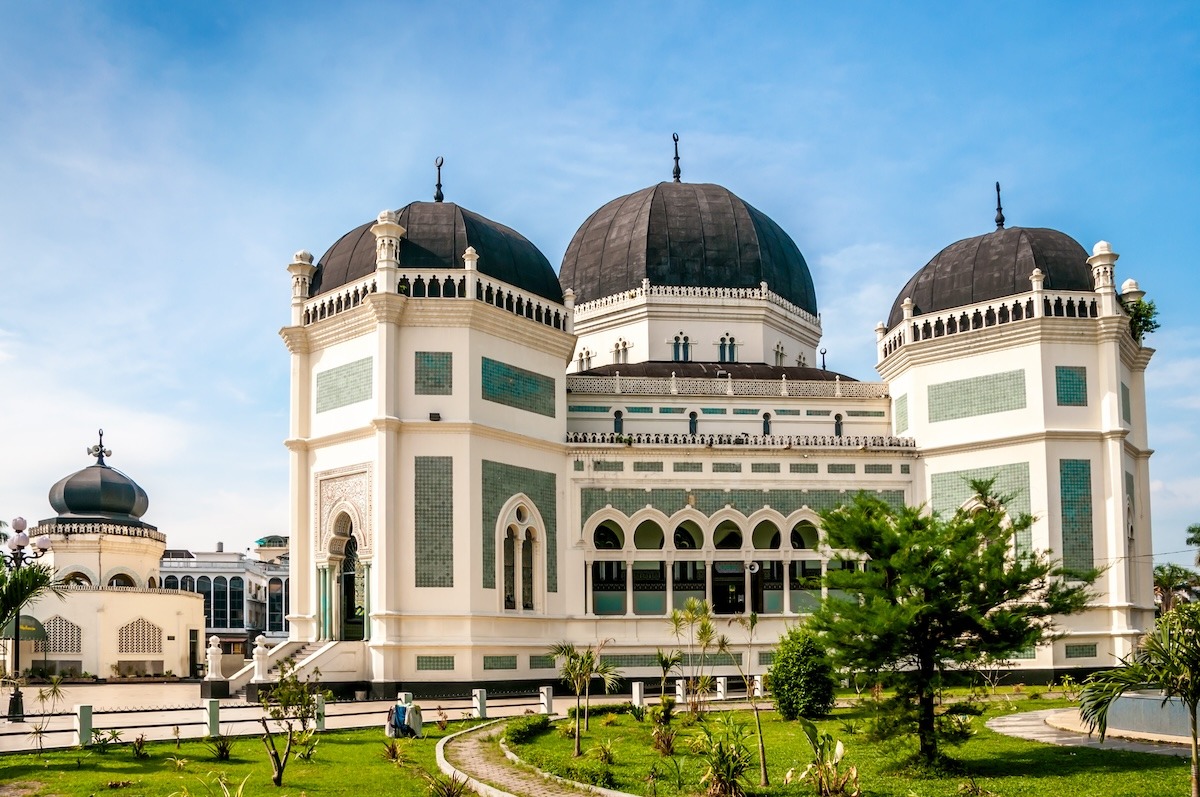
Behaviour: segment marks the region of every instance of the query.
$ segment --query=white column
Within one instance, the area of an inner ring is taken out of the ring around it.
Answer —
[[[89,745],[92,741],[92,705],[80,704],[75,706],[74,719],[74,743],[78,746],[84,746]]]
[[[543,686],[539,688],[539,695],[540,713],[550,715],[554,714],[554,707],[553,705],[554,695],[552,686]]]
[[[487,719],[487,694],[485,689],[472,689],[472,697],[473,709],[475,714],[475,718],[480,719]]]

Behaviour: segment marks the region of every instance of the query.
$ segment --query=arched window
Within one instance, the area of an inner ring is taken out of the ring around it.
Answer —
[[[284,609],[283,590],[284,584],[280,578],[271,578],[268,583],[267,631],[276,632],[284,630],[283,621]]]
[[[742,548],[743,538],[741,530],[733,521],[726,520],[720,523],[713,534],[714,548],[721,550],[735,550]]]
[[[228,628],[228,583],[226,578],[218,575],[213,582],[213,627]]]
[[[182,576],[180,584],[180,588],[185,591],[194,592],[196,591],[195,579],[191,576]]]
[[[623,412],[619,410],[614,412],[613,421],[613,430],[615,434],[623,434]]]
[[[509,527],[504,537],[503,548],[504,608],[510,610],[516,609],[515,563],[516,531],[515,527]]]
[[[613,352],[614,358],[614,363],[621,364],[628,362],[628,353],[629,343],[622,338],[619,338],[614,346]]]
[[[197,592],[202,595],[204,602],[205,621],[207,627],[214,627],[213,617],[212,582],[208,576],[202,576],[197,579]]]
[[[598,527],[593,534],[593,541],[594,547],[598,550],[619,550],[624,548],[624,541],[623,534],[620,529],[610,524],[606,523]]]
[[[673,360],[677,362],[686,362],[690,360],[690,344],[689,337],[681,332],[674,337],[673,346]]]
[[[290,607],[290,579],[286,578],[283,581],[283,600],[281,616],[282,616],[282,630],[286,632],[290,630],[290,624],[287,618],[287,613]]]
[[[534,587],[535,537],[532,529],[527,529],[523,541],[521,555],[521,565],[522,579],[521,583],[522,609],[528,611],[534,609]]]
[[[762,420],[762,433],[765,437],[771,434],[771,417],[770,413],[764,413]]]
[[[592,352],[587,348],[585,347],[580,350],[578,358],[578,370],[581,371],[590,370],[592,366]]]
[[[684,521],[675,530],[673,536],[674,547],[678,550],[696,550],[702,547],[704,539],[703,533],[697,524],[692,521]]]
[[[791,532],[790,539],[791,548],[799,550],[804,549],[814,550],[818,547],[819,537],[816,527],[811,523],[807,521],[802,521],[795,526]]]
[[[698,414],[695,412],[689,412],[689,423],[688,432],[690,435],[694,435],[698,434]]]
[[[229,628],[244,628],[244,581],[242,577],[235,576],[230,578],[229,603]]]
[[[173,575],[170,575],[164,578],[164,588],[169,589],[179,589],[179,578]]]
[[[62,581],[65,585],[72,586],[91,586],[91,581],[88,576],[81,572],[75,571],[63,577]]]
[[[134,587],[135,585],[133,578],[126,574],[116,574],[109,579],[108,586],[113,587]]]
[[[152,576],[148,578],[147,587],[150,589],[157,589],[157,583],[156,578]]]
[[[786,356],[786,352],[781,341],[776,344],[774,351],[775,365],[778,366],[782,366],[785,364]]]
[[[763,521],[756,525],[753,531],[752,538],[753,547],[758,550],[771,550],[780,548],[781,536],[778,529],[775,524],[769,521]]]
[[[840,414],[836,414],[834,417],[835,425],[834,432],[836,437],[841,437],[843,434],[843,416]]]
[[[655,521],[647,520],[638,525],[633,536],[635,549],[644,550],[659,550],[663,548],[665,540],[662,528]]]
[[[736,343],[734,337],[727,333],[720,338],[719,353],[719,358],[720,362],[737,362],[736,351]]]

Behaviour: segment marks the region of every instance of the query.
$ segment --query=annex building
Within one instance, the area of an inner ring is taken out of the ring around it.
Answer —
[[[1144,372],[1153,351],[1133,338],[1122,301],[1142,296],[1133,280],[1117,288],[1116,253],[1102,240],[1089,253],[1067,234],[1052,229],[1007,227],[998,208],[995,230],[948,245],[897,289],[892,307],[863,308],[864,319],[886,318],[875,329],[878,379],[861,380],[820,367],[821,322],[816,288],[800,248],[771,218],[720,185],[683,183],[676,178],[611,200],[581,223],[557,272],[537,247],[514,230],[441,198],[389,210],[345,234],[318,259],[301,250],[291,262],[291,319],[281,333],[290,354],[290,639],[269,655],[298,655],[301,668],[320,667],[323,681],[372,687],[376,693],[462,691],[468,685],[554,679],[549,643],[610,641],[604,652],[631,678],[657,679],[654,649],[677,646],[664,617],[691,597],[707,599],[718,617],[757,611],[760,639],[770,642],[823,599],[822,574],[844,565],[824,543],[819,514],[864,489],[888,500],[950,512],[970,500],[969,478],[990,477],[1038,522],[1016,547],[1052,550],[1072,570],[1103,567],[1089,611],[1062,622],[1063,638],[1028,652],[1015,666],[1039,673],[1111,665],[1130,652],[1154,618]],[[748,668],[761,673],[771,656],[764,648]]]

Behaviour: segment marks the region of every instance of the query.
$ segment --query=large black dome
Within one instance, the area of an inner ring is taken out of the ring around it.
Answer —
[[[912,277],[895,298],[886,326],[891,329],[903,320],[902,302],[907,298],[912,298],[914,316],[1031,291],[1030,276],[1036,267],[1045,275],[1044,288],[1053,290],[1092,291],[1094,284],[1087,253],[1081,245],[1068,235],[1052,229],[1011,227],[956,242],[945,248]]]
[[[658,286],[738,288],[756,288],[764,281],[772,291],[813,315],[817,313],[816,296],[809,268],[796,244],[778,224],[722,186],[710,184],[664,182],[608,202],[588,218],[574,236],[566,252],[559,277],[561,285],[574,291],[578,302],[584,302],[642,286],[643,278]]]
[[[145,525],[139,520],[148,508],[148,497],[145,491],[129,477],[104,463],[102,455],[96,463],[64,478],[55,484],[49,492],[49,502],[61,520],[74,520],[89,519],[128,525]]]
[[[556,302],[562,303],[562,292],[552,267],[546,257],[528,240],[512,229],[452,203],[438,202],[414,202],[397,211],[398,223],[407,230],[400,243],[399,260],[402,269],[464,269],[462,257],[467,247],[474,247],[479,257],[477,265],[480,272],[521,289]],[[309,296],[315,296],[367,276],[376,270],[376,238],[369,230],[376,220],[372,220],[343,235],[321,258],[311,284]]]

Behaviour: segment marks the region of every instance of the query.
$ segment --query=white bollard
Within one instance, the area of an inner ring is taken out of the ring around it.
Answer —
[[[321,694],[314,695],[314,726],[316,731],[323,732],[325,729],[326,709],[324,696]]]
[[[75,744],[79,746],[85,746],[91,744],[92,740],[92,706],[80,704],[75,706],[74,728],[75,740]]]
[[[208,671],[204,679],[207,681],[217,681],[224,680],[221,664],[221,659],[222,655],[219,636],[213,634],[209,640],[209,644],[206,649],[207,667]]]
[[[473,689],[472,694],[473,707],[476,719],[487,719],[487,697],[485,689]]]
[[[753,697],[760,698],[764,696],[764,680],[762,675],[754,675],[752,678]]]
[[[269,668],[268,659],[268,652],[265,636],[259,635],[255,640],[255,646],[253,650],[254,674],[251,680],[252,683],[262,683],[269,682],[268,673]]]
[[[676,705],[682,707],[686,702],[686,684],[685,679],[680,678],[675,680],[675,691]]]
[[[718,676],[716,679],[716,700],[726,700],[728,696],[728,680],[727,676]]]
[[[553,715],[554,711],[553,701],[554,701],[553,686],[542,686],[539,690],[540,714]]]
[[[639,708],[645,706],[645,687],[644,683],[639,681],[640,682],[632,682],[632,692],[631,701],[632,705]]]
[[[209,699],[204,702],[203,710],[205,715],[206,735],[210,737],[220,736],[220,712],[218,699]]]

